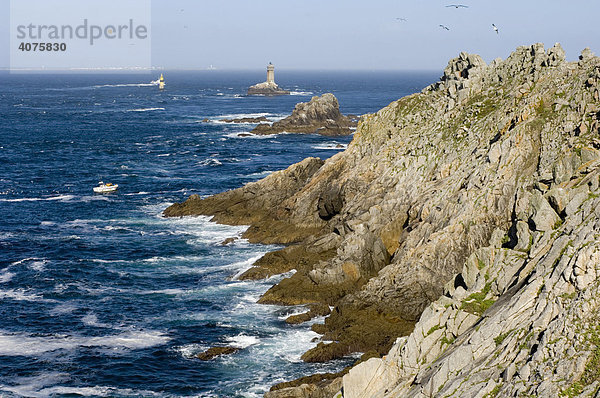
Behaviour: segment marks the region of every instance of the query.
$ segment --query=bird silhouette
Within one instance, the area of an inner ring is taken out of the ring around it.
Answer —
[[[456,9],[461,8],[469,8],[469,6],[461,4],[449,4],[451,5],[446,5],[447,8],[451,7],[458,8]]]
[[[499,34],[499,30],[497,26],[494,24],[492,24],[492,26],[494,30],[497,34]]]
[[[440,24],[439,27],[448,31],[450,30],[450,28],[444,25]]]
[[[397,18],[395,19],[403,22],[405,22],[408,20],[405,18]]]

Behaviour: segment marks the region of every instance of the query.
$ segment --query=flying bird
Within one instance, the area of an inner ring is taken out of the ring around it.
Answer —
[[[451,5],[446,5],[447,8],[453,7],[458,9],[459,8],[469,8],[469,6],[461,4],[449,4]]]
[[[492,26],[494,30],[497,34],[499,34],[499,30],[497,26],[494,24],[492,24]]]
[[[406,22],[408,20],[405,18],[396,18],[396,20],[398,20],[402,22]]]
[[[450,28],[444,25],[440,24],[439,27],[448,31],[450,30]]]

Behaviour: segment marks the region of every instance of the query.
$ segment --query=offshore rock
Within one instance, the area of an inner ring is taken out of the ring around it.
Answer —
[[[336,97],[330,93],[326,93],[319,97],[315,96],[307,103],[298,103],[290,116],[271,125],[265,124],[260,124],[251,132],[255,134],[275,134],[283,132],[328,135],[326,136],[347,135],[352,134],[352,128],[357,125],[352,119],[341,114],[339,108],[339,104]]]
[[[286,90],[282,89],[274,82],[262,82],[264,83],[259,83],[250,87],[247,92],[248,95],[260,95],[269,96],[288,95],[291,93]]]
[[[208,361],[217,357],[225,355],[230,355],[240,350],[239,348],[226,346],[228,347],[212,347],[205,351],[197,355],[197,358],[203,361]]]
[[[225,123],[229,123],[250,124],[266,122],[269,122],[269,119],[264,116],[259,116],[261,117],[245,117],[241,118],[225,119],[221,119],[220,121]],[[204,119],[207,120],[209,119]]]
[[[600,214],[600,59],[585,51],[580,62],[567,62],[559,45],[546,51],[541,43],[520,47],[505,60],[496,60],[486,66],[476,55],[462,54],[450,62],[441,81],[416,94],[400,99],[374,114],[363,116],[349,148],[324,162],[308,160],[257,183],[206,199],[194,198],[164,211],[172,215],[213,215],[217,221],[251,225],[246,233],[257,242],[292,244],[268,260],[278,268],[298,270],[265,293],[260,302],[284,304],[309,304],[317,301],[335,307],[322,325],[312,325],[324,340],[303,356],[306,361],[328,360],[356,352],[374,350],[385,356],[362,363],[344,377],[344,397],[517,396],[597,396],[600,385],[600,319],[599,242]],[[319,391],[312,383],[311,393]]]

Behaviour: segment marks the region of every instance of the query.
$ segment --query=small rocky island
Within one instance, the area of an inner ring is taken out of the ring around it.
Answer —
[[[263,95],[267,96],[288,95],[291,93],[286,90],[281,89],[275,82],[274,75],[274,66],[271,62],[267,67],[267,79],[265,82],[254,85],[249,88],[247,94],[250,95]]]
[[[269,134],[275,134],[283,132],[311,134],[318,134],[330,136],[350,135],[357,124],[356,116],[345,116],[340,113],[338,99],[332,93],[326,93],[319,97],[315,95],[309,103],[298,103],[290,116],[271,125],[264,123],[259,124],[252,132],[254,134],[264,135]]]

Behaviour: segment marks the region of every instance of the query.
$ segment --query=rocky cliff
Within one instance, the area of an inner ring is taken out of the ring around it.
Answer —
[[[307,361],[327,360],[356,352],[374,351],[385,356],[364,361],[343,377],[326,383],[289,387],[266,394],[270,397],[300,396],[321,398],[343,384],[343,397],[482,396],[597,396],[600,385],[600,290],[600,211],[600,136],[600,60],[585,49],[579,62],[567,62],[559,44],[546,51],[541,44],[518,48],[510,57],[487,64],[478,56],[464,53],[450,61],[440,81],[418,93],[398,100],[377,113],[363,117],[349,149],[325,161],[309,159],[245,187],[204,199],[193,197],[164,211],[167,216],[207,214],[219,222],[251,225],[245,234],[250,241],[288,244],[286,248],[263,257],[241,278],[257,278],[294,269],[298,271],[272,288],[260,300],[264,303],[296,304],[322,302],[335,307],[324,323],[313,328],[323,335],[323,342],[302,357]]]
[[[341,114],[337,98],[332,93],[326,93],[322,95],[313,97],[308,103],[298,103],[290,116],[276,122],[271,125],[265,124],[260,124],[251,132],[255,134],[275,134],[284,132],[328,135],[326,136],[347,135],[353,133],[351,128],[356,127],[356,123],[352,119]]]

